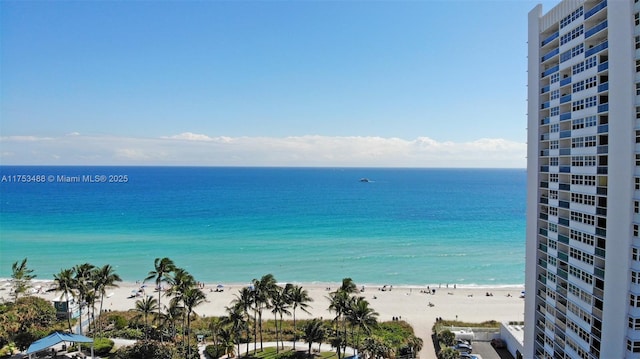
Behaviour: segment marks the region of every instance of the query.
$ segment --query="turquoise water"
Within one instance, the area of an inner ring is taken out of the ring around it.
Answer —
[[[133,281],[142,279],[153,267],[153,258],[168,256],[202,282],[244,283],[270,272],[281,282],[336,282],[347,276],[362,284],[419,285],[453,283],[461,285],[508,285],[524,283],[525,241],[525,169],[399,169],[325,168],[200,168],[178,167],[26,167],[0,166],[0,277],[10,277],[12,263],[25,257],[40,279],[50,279],[62,269],[86,262],[97,265],[112,264],[123,279]],[[79,182],[63,184],[60,175],[80,178]],[[43,175],[29,183],[20,174]],[[363,177],[371,179],[369,183],[359,182]]]

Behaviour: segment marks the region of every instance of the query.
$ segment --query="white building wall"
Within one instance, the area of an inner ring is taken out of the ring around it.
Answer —
[[[632,233],[632,224],[634,184],[633,180],[635,139],[634,133],[635,115],[635,56],[633,48],[633,20],[632,15],[633,1],[608,1],[609,48],[609,146],[607,223],[607,244],[603,320],[602,337],[608,339],[602,341],[601,358],[625,358],[626,352],[628,297],[630,282],[630,252]]]
[[[539,36],[540,30],[539,26],[542,13],[542,5],[537,5],[529,14],[528,45],[528,102],[527,106],[528,116],[527,125],[528,129],[527,136],[527,167],[526,246],[525,281],[525,296],[533,296],[536,285],[536,273],[537,259],[535,255],[537,244],[537,219],[539,175],[538,153],[539,149],[538,116],[540,87],[539,82],[540,72],[538,60],[541,55],[539,49],[540,40]],[[534,330],[535,320],[535,301],[525,300],[524,344],[523,355],[525,359],[533,358],[534,350],[533,344],[535,336]]]

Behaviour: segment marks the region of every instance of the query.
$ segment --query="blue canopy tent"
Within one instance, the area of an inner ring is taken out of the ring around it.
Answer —
[[[38,340],[32,343],[29,347],[26,353],[30,358],[32,354],[42,351],[59,343],[65,342],[91,343],[91,357],[94,358],[93,349],[93,339],[82,335],[76,334],[70,334],[66,333],[54,332],[48,336]]]

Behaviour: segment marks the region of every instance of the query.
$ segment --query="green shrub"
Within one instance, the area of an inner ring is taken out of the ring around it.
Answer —
[[[212,345],[208,345],[205,347],[205,351],[209,357],[214,358],[218,358],[226,354],[224,348],[221,344],[216,345],[210,344]]]
[[[95,355],[103,356],[109,353],[110,353],[113,348],[114,344],[113,340],[112,340],[108,338],[95,338],[93,343],[94,351]]]
[[[455,334],[450,331],[450,330],[446,329],[439,333],[438,334],[438,340],[444,344],[446,347],[451,346],[455,344]]]
[[[116,314],[112,315],[109,315],[107,319],[108,322],[114,324],[115,329],[120,330],[126,328],[128,325],[128,321],[124,316]]]

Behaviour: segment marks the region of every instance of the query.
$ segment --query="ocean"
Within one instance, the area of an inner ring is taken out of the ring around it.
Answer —
[[[523,285],[525,257],[525,201],[526,171],[522,169],[408,169],[386,168],[252,168],[216,167],[73,167],[0,166],[0,277],[10,277],[12,263],[26,257],[38,279],[51,279],[63,269],[87,262],[100,266],[110,263],[125,281],[141,280],[151,271],[155,257],[169,257],[180,267],[185,268],[199,281],[211,283],[245,283],[271,272],[279,282],[309,283],[335,283],[348,276],[358,284],[425,285],[494,286]]]

